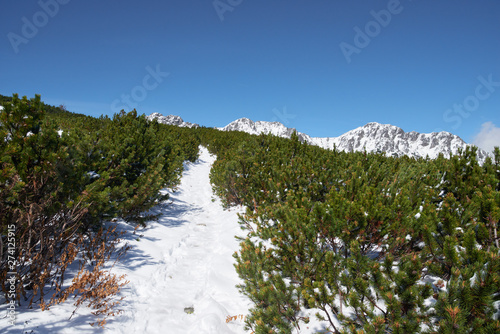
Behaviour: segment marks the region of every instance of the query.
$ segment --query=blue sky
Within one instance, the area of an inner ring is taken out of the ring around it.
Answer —
[[[42,0],[38,1],[4,1],[0,6],[0,94],[9,95],[16,92],[30,97],[39,92],[45,102],[56,105],[63,104],[71,111],[97,116],[135,107],[139,113],[177,114],[187,121],[209,126],[223,126],[240,117],[247,117],[254,120],[277,121],[315,137],[336,136],[372,121],[400,126],[406,131],[430,132],[444,130],[458,135],[468,142],[500,144],[500,0],[459,1],[403,0],[361,1],[321,0],[168,0],[131,1],[123,0]]]

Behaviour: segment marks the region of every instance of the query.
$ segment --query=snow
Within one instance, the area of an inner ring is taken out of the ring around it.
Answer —
[[[91,172],[87,172],[87,174],[91,179],[96,178],[100,178],[100,175],[94,171],[89,171]]]
[[[152,113],[151,115],[147,116],[148,121],[152,121],[156,119],[159,123],[170,125],[175,125],[181,127],[197,128],[200,125],[187,122],[183,122],[185,121],[179,116],[173,115],[163,116],[162,114],[158,113]]]
[[[234,235],[245,236],[238,223],[238,213],[243,213],[243,208],[224,210],[219,199],[214,196],[209,181],[209,171],[215,158],[205,148],[201,148],[200,159],[195,163],[186,163],[181,183],[177,191],[171,193],[170,199],[154,208],[151,213],[159,214],[157,221],[149,221],[146,228],[139,228],[134,235],[134,226],[118,221],[119,228],[128,232],[125,237],[131,248],[121,262],[116,265],[113,271],[116,275],[126,274],[130,283],[123,288],[121,295],[126,296],[120,307],[125,312],[109,319],[104,329],[89,326],[89,322],[97,321],[88,308],[81,307],[69,321],[70,315],[75,308],[71,300],[43,312],[38,308],[30,310],[22,306],[17,308],[15,326],[10,326],[7,315],[7,305],[0,305],[0,333],[66,333],[70,334],[83,332],[102,333],[187,333],[208,334],[251,333],[244,330],[244,319],[251,304],[248,298],[240,294],[235,286],[241,282],[235,271],[233,254],[240,246]],[[195,310],[190,315],[184,311],[189,306]]]
[[[322,138],[312,138],[314,144],[324,148],[333,149],[334,144],[338,150],[347,151],[362,151],[375,152],[379,151],[386,152],[387,157],[396,154],[396,156],[406,155],[434,159],[438,157],[439,153],[443,153],[446,158],[450,153],[457,154],[459,148],[465,148],[466,144],[462,139],[448,132],[430,133],[405,132],[399,127],[388,124],[381,124],[376,122],[372,122],[348,132],[338,137]]]
[[[290,138],[292,134],[296,129],[287,127],[281,123],[276,121],[272,122],[264,121],[257,121],[255,122],[247,118],[240,118],[221,128],[216,128],[222,131],[240,131],[255,135],[258,135],[262,133],[266,134],[270,134],[276,136],[284,138]],[[311,139],[308,135],[301,133],[296,133],[308,143]]]

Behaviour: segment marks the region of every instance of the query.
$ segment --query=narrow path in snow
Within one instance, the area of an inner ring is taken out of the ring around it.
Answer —
[[[23,333],[38,334],[116,333],[131,334],[184,334],[188,333],[213,334],[245,333],[243,320],[239,318],[226,323],[227,316],[246,315],[251,302],[239,293],[236,286],[240,281],[235,271],[233,254],[240,246],[234,235],[244,235],[238,224],[238,213],[241,209],[223,210],[219,199],[214,196],[209,181],[210,168],[215,159],[205,148],[201,148],[200,159],[195,163],[187,163],[178,190],[172,194],[169,200],[154,208],[151,212],[158,215],[158,220],[148,222],[146,228],[139,228],[135,233],[132,225],[120,221],[119,228],[126,231],[124,239],[131,247],[121,262],[115,266],[112,272],[118,275],[126,274],[130,283],[123,288],[121,295],[125,297],[119,308],[123,310],[122,314],[109,318],[105,328],[92,327],[88,324],[97,320],[89,308],[82,305],[70,319],[71,314],[75,310],[74,299],[69,298],[67,302],[53,306],[43,313],[38,306],[30,310],[24,301],[16,310],[16,320],[13,326],[9,324],[6,304],[0,305],[0,333],[11,334]],[[194,308],[193,314],[187,314],[184,308]]]
[[[159,206],[154,213],[159,215],[158,221],[149,222],[145,229],[139,229],[129,242],[132,247],[123,261],[116,268],[116,272],[125,274],[130,282],[122,292],[126,297],[121,306],[125,312],[111,321],[104,332],[123,333],[245,333],[242,320],[236,320],[226,323],[227,316],[246,314],[250,304],[247,298],[239,294],[235,285],[240,282],[233,265],[234,261],[232,255],[238,248],[238,242],[233,236],[243,234],[238,223],[237,210],[224,210],[219,200],[213,195],[209,179],[209,172],[215,157],[211,156],[205,148],[201,148],[200,159],[195,163],[186,164],[180,187],[176,192],[172,193],[167,205]],[[194,308],[194,313],[187,314],[185,308]]]

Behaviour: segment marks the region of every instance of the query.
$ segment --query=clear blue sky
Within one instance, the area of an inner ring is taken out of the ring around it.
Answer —
[[[71,111],[97,116],[133,106],[141,113],[177,114],[187,121],[209,126],[223,126],[240,117],[269,121],[276,120],[313,136],[336,136],[372,121],[400,126],[406,131],[430,132],[438,130],[451,131],[471,143],[478,133],[500,143],[500,0],[455,1],[408,0],[354,1],[328,0],[171,0],[167,1],[95,0],[3,1],[0,7],[0,94],[9,95],[16,92],[30,97],[39,92],[45,102],[56,105],[63,104]]]

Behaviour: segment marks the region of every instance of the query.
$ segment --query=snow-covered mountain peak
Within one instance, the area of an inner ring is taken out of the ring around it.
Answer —
[[[375,122],[370,122],[338,137],[315,138],[303,133],[297,132],[300,140],[312,145],[316,145],[328,149],[336,149],[349,152],[353,151],[384,152],[389,156],[399,156],[406,155],[416,157],[423,157],[436,158],[441,152],[445,157],[457,153],[459,149],[465,149],[468,145],[459,137],[448,132],[419,133],[414,131],[406,132],[397,126]],[[281,137],[290,138],[295,129],[289,128],[278,122],[253,121],[247,118],[241,118],[220,129],[226,131],[241,131],[253,134],[272,134]],[[487,156],[487,152],[478,149],[478,159],[482,164]]]
[[[186,122],[179,116],[173,115],[163,116],[162,114],[158,113],[152,113],[151,115],[147,116],[148,121],[152,121],[156,119],[159,123],[170,125],[175,125],[181,127],[188,127],[190,128],[195,127],[195,128],[200,126],[197,124]]]
[[[396,126],[388,124],[383,124],[375,122],[370,122],[363,126],[357,128],[346,133],[345,135],[349,134],[354,135],[354,134],[366,136],[371,137],[375,137],[380,136],[389,138],[392,137],[403,134],[404,132],[402,129]]]
[[[408,133],[396,126],[372,122],[348,132],[338,137],[318,141],[315,143],[324,147],[331,148],[335,145],[337,149],[345,151],[360,151],[365,150],[371,152],[384,152],[388,155],[394,155],[399,156],[404,155],[435,158],[442,152],[446,157],[451,153],[456,154],[459,148],[464,148],[467,144],[457,136],[444,132],[426,134],[413,131]]]
[[[257,121],[255,122],[247,118],[240,118],[219,129],[223,131],[240,131],[248,133],[257,135],[262,133],[266,134],[270,134],[281,137],[286,138],[290,138],[292,134],[296,129],[287,127],[281,123],[276,121],[272,122],[266,121]],[[301,133],[297,132],[298,136],[301,141],[309,142],[310,138],[308,135]]]
[[[257,134],[259,133],[257,130],[253,121],[247,118],[240,118],[230,123],[223,128],[219,128],[220,130],[227,131],[241,131],[253,134]]]

